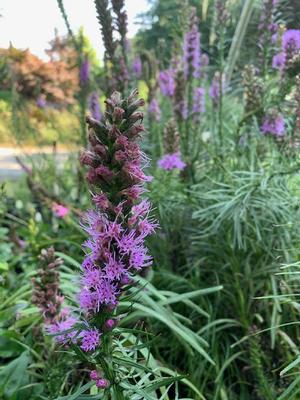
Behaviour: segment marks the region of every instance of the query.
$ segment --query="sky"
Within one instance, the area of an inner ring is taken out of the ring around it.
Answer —
[[[59,34],[63,35],[67,33],[64,22],[58,8],[56,0],[0,0],[0,42],[0,48],[8,47],[10,42],[16,47],[23,49],[29,48],[31,52],[44,59],[48,58],[43,50],[48,47],[48,43],[54,36],[54,29],[57,28]],[[93,0],[64,0],[65,9],[66,9],[72,29],[75,33],[82,26],[86,35],[87,35],[100,58],[103,54],[104,50],[98,23],[96,19],[96,14]],[[126,8],[128,15],[128,34],[129,38],[133,37],[139,27],[136,23],[135,19],[138,14],[147,10],[148,8],[147,0],[125,0]]]

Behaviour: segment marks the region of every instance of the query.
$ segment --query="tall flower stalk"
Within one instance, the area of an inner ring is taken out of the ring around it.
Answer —
[[[80,114],[81,132],[82,140],[82,144],[85,146],[87,142],[87,135],[85,121],[85,116],[87,107],[88,99],[88,95],[90,87],[90,63],[87,55],[83,56],[82,52],[83,42],[83,38],[81,35],[80,40],[80,44],[79,46],[81,50],[78,56],[79,61],[80,65],[79,74],[80,87],[79,88],[78,97],[80,108],[79,110]]]
[[[260,67],[263,77],[267,71],[267,66],[270,49],[270,43],[274,42],[274,39],[278,31],[279,26],[274,21],[274,15],[276,10],[277,0],[264,0],[262,10],[260,21],[258,28],[259,32],[259,44],[258,42],[259,48]]]
[[[86,178],[91,186],[94,208],[86,213],[84,227],[89,236],[88,240],[83,244],[85,255],[82,267],[81,290],[79,296],[80,307],[89,325],[89,334],[85,335],[84,351],[94,352],[96,367],[91,372],[91,379],[95,380],[97,387],[112,391],[115,399],[123,399],[122,390],[118,384],[117,374],[111,362],[112,338],[111,331],[118,322],[116,309],[120,298],[131,285],[133,276],[151,265],[152,260],[145,245],[145,238],[154,231],[158,224],[149,215],[151,204],[140,197],[144,191],[143,184],[152,178],[144,174],[143,167],[147,160],[137,142],[144,130],[142,123],[143,114],[137,109],[145,103],[142,99],[136,99],[138,91],[134,91],[124,100],[117,91],[106,101],[106,111],[104,119],[100,122],[88,117],[87,121],[89,128],[89,148],[81,156],[82,163],[89,167]]]
[[[60,292],[60,284],[58,268],[62,263],[62,260],[55,257],[54,247],[49,247],[51,248],[41,250],[39,268],[36,275],[32,280],[33,285],[32,302],[34,304],[38,307],[42,314],[45,324],[50,324],[54,322],[59,314],[63,298]]]
[[[195,78],[200,78],[200,67],[201,57],[200,38],[200,34],[198,28],[198,19],[196,13],[196,8],[192,8],[189,23],[189,31],[185,33],[184,40],[184,45],[183,49],[184,57],[183,59],[184,63],[184,75],[187,80],[191,74]]]
[[[112,7],[114,12],[116,16],[116,22],[115,20],[116,28],[120,36],[120,42],[124,59],[127,61],[127,37],[126,39],[127,33],[127,19],[128,19],[126,10],[124,9],[125,5],[125,1],[123,0],[112,0]]]
[[[228,22],[229,16],[227,9],[227,1],[217,0],[216,3],[216,17],[217,27],[216,31],[217,35],[218,61],[218,71],[215,75],[216,80],[212,83],[215,85],[215,92],[217,95],[215,99],[216,103],[217,115],[217,122],[218,142],[219,148],[222,153],[223,145],[223,102],[224,82],[225,78],[224,71],[225,64],[224,57],[225,42],[226,26]]]
[[[89,108],[92,118],[99,120],[102,118],[101,109],[100,111],[99,97],[97,91],[93,91],[95,92],[92,92],[89,98]]]
[[[129,82],[128,64],[127,55],[128,51],[127,28],[127,11],[124,9],[125,5],[124,0],[113,0],[110,2],[107,0],[94,0],[97,12],[97,15],[100,26],[103,41],[105,49],[105,67],[110,76],[108,84],[108,90],[118,90],[123,94],[127,91]],[[119,40],[114,37],[115,31],[119,34]]]
[[[113,21],[111,13],[109,8],[109,4],[108,0],[94,0],[97,13],[97,17],[100,25],[102,37],[106,53],[106,59],[111,62],[115,61],[114,60],[115,52],[115,46],[116,48],[115,42],[113,38]]]

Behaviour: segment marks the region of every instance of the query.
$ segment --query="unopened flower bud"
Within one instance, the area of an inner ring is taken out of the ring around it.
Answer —
[[[98,178],[97,173],[96,173],[94,168],[91,168],[86,175],[86,181],[87,179],[88,183],[93,184],[96,182],[97,182]]]
[[[129,118],[129,119],[131,122],[135,122],[139,120],[141,120],[142,121],[144,116],[143,112],[134,112]]]
[[[140,133],[145,131],[144,125],[140,124],[142,125],[135,125],[131,127],[128,131],[128,137],[132,138],[135,137],[139,136]]]
[[[115,321],[117,320],[112,319],[108,319],[105,323],[104,327],[106,328],[104,329],[111,330],[115,327],[117,322]]]
[[[118,124],[122,121],[124,113],[125,113],[124,109],[123,109],[119,107],[115,107],[113,113],[113,121],[117,124]]]
[[[89,129],[89,136],[88,134],[89,141],[93,147],[94,146],[97,145],[99,142],[93,130],[91,129]]]
[[[84,165],[93,166],[94,162],[93,161],[94,159],[93,154],[87,151],[85,151],[81,153],[80,157],[80,161],[81,165]]]
[[[140,99],[142,98],[139,99],[131,103],[128,108],[128,112],[129,114],[132,113],[139,108],[145,105],[145,103],[144,99]]]
[[[94,152],[98,155],[103,159],[106,158],[107,154],[107,151],[105,146],[100,144],[97,144],[97,145],[93,147]]]

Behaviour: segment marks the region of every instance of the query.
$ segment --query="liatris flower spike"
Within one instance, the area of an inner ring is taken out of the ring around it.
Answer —
[[[84,228],[90,237],[84,244],[85,256],[82,265],[81,291],[79,297],[80,306],[90,327],[88,337],[82,341],[82,350],[87,351],[93,351],[100,346],[102,353],[111,354],[111,331],[117,323],[115,312],[120,296],[126,291],[132,280],[133,275],[150,266],[152,261],[145,245],[145,238],[154,231],[158,224],[149,216],[151,206],[149,202],[141,199],[141,195],[144,191],[143,183],[152,179],[144,174],[143,169],[146,159],[137,142],[144,130],[142,123],[143,114],[137,109],[145,103],[142,99],[136,99],[137,91],[133,91],[127,99],[122,99],[119,93],[115,92],[106,102],[106,111],[102,122],[96,121],[88,116],[87,121],[89,128],[89,149],[83,153],[81,159],[82,163],[88,166],[87,180],[91,186],[93,194],[94,209],[87,212],[84,221]],[[111,377],[104,369],[101,377],[97,371],[91,373],[98,387],[107,388],[113,382]],[[103,359],[101,363],[103,370]]]
[[[174,119],[170,119],[166,124],[164,130],[163,138],[164,142],[163,141],[164,148],[164,152],[167,154],[176,153],[180,151],[180,136],[179,132],[177,128],[176,122]]]
[[[133,61],[132,65],[132,69],[136,77],[136,78],[140,78],[142,74],[142,62],[140,57],[138,56],[136,56]]]
[[[209,90],[209,95],[212,100],[213,106],[216,107],[217,107],[221,93],[221,89],[223,94],[226,88],[224,77],[223,75],[222,80],[221,86],[220,84],[221,76],[219,72],[217,71],[214,76],[210,87]]]
[[[298,55],[300,48],[300,30],[291,29],[285,31],[282,36],[282,44],[281,51],[277,54],[274,55],[272,62],[272,67],[281,71],[282,75],[286,69],[288,69],[289,63],[293,62],[293,58]]]
[[[174,95],[175,91],[175,84],[174,73],[173,69],[170,69],[159,72],[159,75],[158,80],[160,89],[163,96],[167,96],[171,97]]]
[[[268,135],[268,134],[272,135],[276,137],[281,137],[285,135],[285,125],[283,116],[275,111],[271,113],[264,117],[263,122],[261,127],[261,131],[264,135]]]
[[[89,107],[91,114],[92,117],[96,120],[100,121],[102,116],[101,113],[99,101],[99,97],[97,92],[95,91],[90,95],[89,102]]]
[[[286,30],[283,34],[282,41],[282,46],[284,51],[289,54],[294,55],[300,48],[300,30],[292,29],[288,29],[290,30]]]
[[[159,122],[161,118],[161,112],[158,101],[154,98],[153,98],[150,103],[148,108],[148,112],[151,118],[152,117],[155,121]]]
[[[90,72],[90,66],[89,61],[87,57],[85,57],[81,65],[80,70],[80,84],[84,87],[88,84],[89,80]]]
[[[179,68],[176,72],[175,81],[175,88],[173,101],[173,105],[174,115],[175,115],[178,122],[182,120],[186,120],[188,118],[189,114],[188,104],[187,100],[185,96],[186,86],[186,82],[184,78],[184,72],[180,69]]]
[[[119,32],[121,39],[121,43],[123,50],[123,52],[126,52],[126,45],[127,25],[127,21],[128,19],[126,10],[124,9],[125,5],[125,1],[123,0],[113,0],[111,1],[113,10],[116,16],[115,21],[116,27],[118,32]]]
[[[205,111],[205,89],[202,87],[196,87],[194,88],[193,97],[193,106],[192,111],[194,115],[194,120],[197,121],[200,119],[200,114],[203,114]]]
[[[243,77],[244,95],[245,109],[246,113],[251,113],[255,112],[256,114],[261,112],[262,108],[263,90],[263,84],[262,79],[258,76],[258,72],[256,68],[252,65],[246,65],[243,72],[242,77]]]
[[[181,160],[179,152],[176,153],[164,155],[157,163],[157,165],[161,168],[165,170],[171,170],[175,169],[182,170],[186,167],[186,164]]]
[[[52,324],[58,315],[59,315],[60,309],[63,299],[60,292],[60,287],[59,274],[57,270],[62,263],[60,259],[55,257],[54,247],[50,247],[41,251],[39,267],[36,277],[32,279],[34,289],[32,295],[32,303],[36,305],[40,310],[43,316],[45,324]]]
[[[201,59],[200,38],[200,34],[198,28],[198,19],[196,13],[196,8],[193,7],[191,11],[190,24],[189,31],[185,34],[184,41],[184,46],[183,50],[184,56],[183,63],[184,61],[184,74],[186,79],[192,74],[196,78],[200,78],[200,65]]]
[[[105,56],[109,61],[113,62],[115,57],[116,44],[113,35],[113,21],[110,8],[109,9],[109,4],[108,0],[94,0],[97,12],[97,18],[99,21],[101,29],[102,39],[104,44],[105,50]]]

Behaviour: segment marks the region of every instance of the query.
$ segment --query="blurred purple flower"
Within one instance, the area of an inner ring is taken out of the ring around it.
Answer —
[[[291,29],[284,32],[282,39],[282,51],[274,56],[272,62],[272,67],[280,70],[283,72],[287,63],[287,61],[291,59],[300,49],[300,30]]]
[[[185,34],[184,39],[183,53],[184,53],[183,59],[184,65],[184,75],[187,80],[191,73],[195,78],[200,78],[200,72],[201,64],[200,66],[201,58],[200,35],[198,28],[198,21],[195,10],[193,10],[191,18],[190,26],[190,30]]]
[[[98,121],[100,121],[102,116],[101,113],[99,101],[99,97],[97,92],[95,91],[90,95],[89,102],[89,107],[91,114],[92,117]]]
[[[206,53],[202,53],[201,56],[201,66],[204,67],[209,65],[209,57]]]
[[[224,77],[223,76],[221,87],[220,86],[220,81],[221,77],[219,72],[216,72],[213,78],[211,85],[209,89],[209,95],[212,100],[214,107],[216,107],[218,103],[220,96],[220,88],[224,94],[224,92],[226,88]]]
[[[44,108],[46,107],[47,103],[45,97],[41,95],[42,96],[39,96],[36,103],[38,107],[43,109]]]
[[[213,101],[214,101],[218,100],[219,96],[219,81],[215,79],[213,79],[212,83],[209,88],[209,95]]]
[[[193,100],[193,107],[192,112],[197,114],[206,112],[205,111],[205,88],[201,87],[196,87],[195,89],[194,87]]]
[[[292,29],[288,29],[290,30],[285,31],[282,38],[282,46],[284,51],[294,53],[300,49],[300,30]]]
[[[90,71],[90,65],[89,61],[87,57],[85,57],[81,65],[80,70],[80,74],[79,72],[80,78],[80,83],[82,86],[86,86],[87,85],[89,81]]]
[[[283,52],[281,52],[273,56],[272,62],[272,66],[274,69],[283,70],[285,65],[286,59],[286,54]]]
[[[125,36],[124,44],[126,52],[129,53],[131,52],[131,46],[132,48],[130,40],[126,37]]]
[[[140,78],[142,74],[142,62],[140,57],[138,56],[136,56],[133,61],[132,65],[132,69],[136,77],[136,78]]]
[[[148,112],[152,118],[153,117],[158,123],[160,121],[161,117],[161,112],[158,101],[154,98],[153,98],[150,103],[148,108]]]
[[[158,79],[160,88],[162,95],[171,97],[174,95],[175,91],[175,87],[174,72],[171,68],[167,70],[161,71],[159,73],[159,77]]]
[[[183,170],[186,166],[186,164],[181,160],[179,151],[175,153],[171,154],[167,154],[163,156],[159,161],[158,159],[157,165],[161,168],[165,170],[171,170],[176,169]]]
[[[281,137],[285,135],[285,125],[283,116],[280,114],[272,114],[274,115],[269,115],[264,117],[263,122],[261,126],[261,132],[265,135],[270,134],[279,137]]]
[[[178,113],[182,119],[186,120],[188,118],[189,114],[187,101],[184,99],[174,105],[174,111]]]

